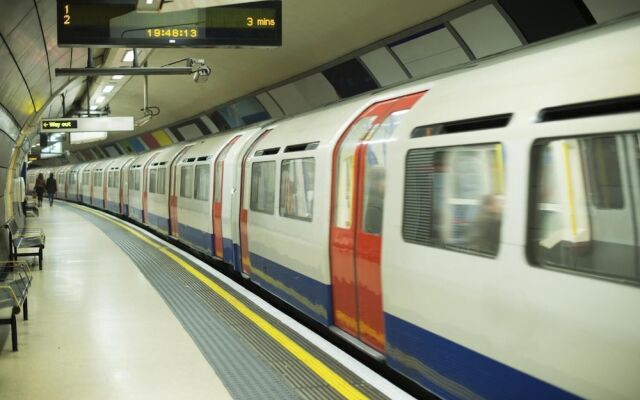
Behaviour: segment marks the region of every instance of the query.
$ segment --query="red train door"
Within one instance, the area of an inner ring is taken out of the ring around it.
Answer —
[[[176,175],[177,165],[181,157],[192,145],[187,145],[177,153],[169,165],[169,235],[173,236],[177,238],[179,236],[178,231],[177,205],[178,203],[176,192]]]
[[[142,177],[142,188],[141,186],[142,192],[142,198],[143,218],[142,222],[146,224],[148,221],[148,196],[147,181],[148,183],[147,175],[149,166],[159,153],[154,153],[149,159],[141,169]]]
[[[248,157],[254,150],[257,145],[271,130],[270,129],[262,132],[256,140],[252,143],[250,147],[244,155],[242,160],[241,173],[240,198],[240,244],[242,271],[244,274],[249,275],[251,271],[248,243],[248,210],[250,198],[250,193],[249,178],[250,172],[246,163]]]
[[[214,179],[213,202],[213,208],[212,212],[213,218],[212,222],[215,242],[214,245],[215,255],[220,258],[223,258],[223,236],[221,219],[222,215],[222,207],[223,195],[222,195],[224,171],[224,161],[229,150],[232,146],[240,137],[239,135],[232,138],[222,150],[216,159],[214,165]]]
[[[333,304],[335,325],[370,346],[380,351],[384,351],[384,332],[381,281],[381,244],[382,202],[384,191],[384,174],[385,142],[389,140],[403,113],[414,105],[425,92],[414,94],[377,103],[363,112],[351,125],[341,137],[334,150],[330,246]]]

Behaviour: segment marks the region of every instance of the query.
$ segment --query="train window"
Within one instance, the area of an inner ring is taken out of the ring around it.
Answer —
[[[198,200],[209,201],[210,181],[210,165],[206,164],[207,165],[197,165],[195,168],[195,193],[194,198]]]
[[[527,248],[529,260],[539,266],[571,271],[640,284],[640,248],[637,235],[640,216],[640,167],[640,148],[637,134],[618,134],[602,136],[588,136],[535,141],[533,149],[531,191]]]
[[[499,248],[504,188],[504,174],[502,162],[502,147],[499,143],[439,148],[410,149],[406,159],[404,206],[402,233],[406,242],[468,253],[496,257]]]
[[[300,159],[283,160],[281,166],[280,189],[280,215],[286,217],[311,221],[313,216],[314,183],[315,177],[315,158],[302,158]]]
[[[133,171],[133,189],[136,191],[140,191],[141,185],[141,169],[137,169]]]
[[[109,171],[107,174],[107,187],[112,188],[114,184],[113,181],[114,180],[113,171]]]
[[[367,233],[374,234],[380,234],[382,230],[383,207],[385,184],[385,173],[387,154],[387,143],[391,138],[395,129],[401,121],[403,116],[410,110],[401,110],[393,113],[387,117],[377,128],[367,140],[366,148],[364,178],[363,186],[364,190],[363,197],[363,205],[362,230]]]
[[[186,198],[193,198],[193,166],[181,166],[181,171],[180,195],[180,196]]]
[[[156,193],[164,195],[165,193],[166,168],[167,167],[165,167],[157,169],[157,172]]]
[[[616,150],[616,138],[611,136],[594,138],[585,142],[583,146],[584,156],[585,162],[591,165],[587,168],[598,173],[589,174],[589,189],[591,200],[594,206],[603,209],[619,209],[623,208],[623,199],[621,181],[621,176],[619,156]]]
[[[113,172],[114,176],[114,183],[113,187],[115,188],[119,188],[120,187],[121,171],[122,170],[117,170]]]
[[[215,202],[218,203],[222,201],[222,194],[223,168],[223,160],[217,159],[215,166]]]
[[[156,193],[157,172],[157,169],[150,169],[149,172],[149,181],[148,192],[151,193]]]
[[[94,172],[94,182],[93,180],[94,187],[97,187],[102,186],[102,182],[103,174],[101,171],[98,171]]]
[[[251,181],[250,208],[251,210],[270,214],[274,214],[275,186],[275,171],[276,165],[275,161],[268,161],[264,162],[256,162],[252,164]]]
[[[354,156],[358,143],[365,137],[372,127],[376,117],[371,116],[361,119],[352,126],[340,146],[338,157],[336,158],[335,173],[336,186],[334,192],[334,225],[339,228],[349,229],[352,225],[352,215],[355,177],[354,176]]]

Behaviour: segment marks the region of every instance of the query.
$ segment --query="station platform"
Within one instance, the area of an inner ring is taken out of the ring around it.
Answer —
[[[85,207],[57,201],[52,208],[44,206],[36,222],[47,234],[43,271],[34,271],[33,285],[29,293],[29,321],[23,321],[19,315],[18,329],[20,350],[12,353],[9,326],[0,326],[0,398],[13,399],[296,399],[359,399],[412,398],[404,392],[331,344],[201,261],[139,228],[108,215]]]

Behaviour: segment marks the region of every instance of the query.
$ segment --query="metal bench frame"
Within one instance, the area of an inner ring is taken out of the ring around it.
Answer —
[[[11,325],[12,346],[13,352],[18,351],[17,322],[16,315],[23,311],[23,320],[28,320],[28,304],[27,295],[33,279],[28,264],[24,261],[8,260],[10,261],[0,261],[0,309],[11,307],[11,317],[7,319],[0,319],[0,325]]]
[[[39,268],[41,271],[43,267],[43,253],[46,238],[43,231],[39,228],[25,228],[18,234],[19,229],[17,223],[14,218],[10,218],[5,224],[4,227],[9,231],[9,258],[12,260],[18,260],[18,257],[38,256]],[[17,250],[21,248],[37,248],[39,252],[19,253]]]

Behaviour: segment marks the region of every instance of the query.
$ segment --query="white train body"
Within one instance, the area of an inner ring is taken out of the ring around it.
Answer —
[[[77,174],[77,189],[68,184],[66,198],[104,208],[103,193],[107,193],[107,208],[175,238],[204,254],[224,260],[235,270],[339,334],[384,357],[386,364],[443,398],[569,398],[634,399],[640,397],[640,236],[640,50],[640,16],[614,24],[560,38],[444,74],[363,96],[283,120],[269,122],[128,158],[84,164],[60,170],[61,175]],[[99,172],[119,167],[121,193],[100,180]],[[28,173],[28,187],[34,185],[35,170]]]

